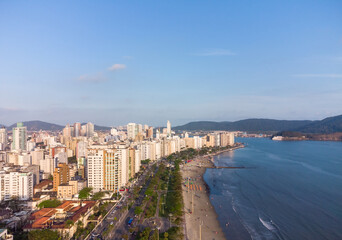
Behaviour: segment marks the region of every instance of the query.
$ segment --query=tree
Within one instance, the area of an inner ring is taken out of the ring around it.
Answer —
[[[36,239],[43,240],[59,240],[60,238],[60,234],[59,236],[58,232],[47,229],[43,229],[45,230],[33,230],[29,232],[28,237],[29,240],[38,240]]]
[[[138,207],[135,208],[134,213],[137,215],[141,214],[143,210],[142,209],[142,208],[138,206]]]
[[[69,219],[65,222],[65,226],[68,228],[69,228],[75,223],[71,220]]]
[[[90,193],[92,190],[92,188],[90,187],[86,187],[82,189],[79,193],[79,199],[82,200],[88,199],[90,195]]]
[[[62,204],[61,203],[59,200],[55,199],[51,200],[47,200],[42,202],[37,206],[41,209],[42,208],[54,208]]]
[[[142,232],[140,232],[137,239],[142,240],[148,240],[149,238],[150,232],[151,234],[151,229],[150,227],[146,227]]]
[[[105,193],[106,192],[98,192],[94,194],[92,198],[92,200],[96,200],[94,201],[102,199],[104,197]]]

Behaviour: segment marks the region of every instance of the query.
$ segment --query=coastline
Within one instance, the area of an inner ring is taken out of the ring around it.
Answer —
[[[208,239],[213,239],[217,240],[226,238],[218,220],[218,216],[209,199],[210,193],[209,187],[204,180],[203,176],[207,168],[215,168],[213,157],[227,151],[232,151],[245,146],[242,144],[232,148],[223,150],[215,153],[197,157],[190,162],[182,166],[181,171],[182,177],[183,179],[182,190],[184,206],[185,230],[185,239],[189,240]]]

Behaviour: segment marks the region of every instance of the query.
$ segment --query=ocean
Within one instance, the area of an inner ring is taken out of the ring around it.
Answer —
[[[207,169],[204,175],[204,179],[210,188],[210,199],[218,215],[219,220],[227,239],[294,239],[305,240],[326,239],[330,240],[337,239],[342,240],[342,142],[302,141],[274,141],[263,138],[238,138],[236,141],[246,143],[246,148],[224,153],[215,157],[215,166],[232,166],[236,167],[243,166],[243,169]]]

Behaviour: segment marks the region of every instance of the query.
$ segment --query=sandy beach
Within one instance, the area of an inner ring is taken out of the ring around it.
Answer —
[[[213,167],[214,165],[210,160],[209,156],[204,157],[198,157],[191,162],[184,165],[181,170],[183,181],[183,194],[185,218],[185,229],[186,235],[185,239],[194,240],[204,239],[202,240],[213,239],[217,240],[222,239],[226,239],[217,219],[217,215],[209,200],[209,192],[203,179],[203,175],[207,167]],[[200,234],[200,229],[201,231],[201,237]]]

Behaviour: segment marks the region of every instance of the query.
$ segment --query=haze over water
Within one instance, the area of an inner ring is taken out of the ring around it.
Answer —
[[[267,139],[249,139],[243,138],[236,141],[247,143],[246,148],[226,153],[215,157],[215,165],[220,166],[239,166],[252,167],[247,169],[208,169],[204,177],[211,190],[211,200],[215,208],[222,227],[228,239],[342,239],[342,142],[315,142],[311,141],[291,142],[280,142]]]

